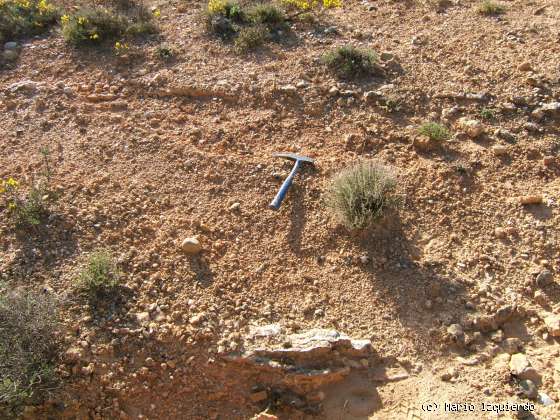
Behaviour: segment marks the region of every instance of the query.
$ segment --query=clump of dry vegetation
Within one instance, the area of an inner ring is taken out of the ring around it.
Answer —
[[[450,138],[450,132],[446,127],[441,124],[434,122],[426,122],[420,126],[418,130],[419,134],[426,136],[431,140],[439,142],[447,140]]]
[[[49,213],[49,200],[57,198],[53,191],[52,192],[49,186],[52,173],[49,158],[50,151],[47,147],[41,150],[44,168],[41,173],[42,177],[34,182],[27,192],[24,191],[19,181],[12,177],[5,179],[0,179],[0,206],[4,207],[15,228],[21,229],[32,228],[39,225],[45,221]]]
[[[378,60],[377,56],[373,51],[366,49],[360,49],[350,45],[345,45],[325,54],[322,58],[323,63],[339,77],[348,78],[362,77],[376,74],[379,70]]]
[[[272,4],[261,3],[250,8],[247,13],[247,16],[250,22],[257,25],[265,25],[269,30],[273,30],[281,28],[286,25],[286,19],[284,11],[278,7]]]
[[[61,17],[62,33],[67,42],[75,46],[98,45],[108,41],[113,41],[119,38],[151,34],[157,32],[157,28],[153,21],[153,15],[143,7],[139,6],[135,8],[133,13],[129,16],[104,7],[96,6],[98,7],[84,8],[72,14],[66,14]]]
[[[90,302],[94,304],[107,297],[116,290],[120,282],[120,272],[116,263],[111,253],[107,250],[96,250],[89,255],[84,263],[78,276],[78,289],[87,296]]]
[[[389,169],[373,161],[365,161],[344,170],[333,180],[327,196],[327,206],[337,219],[349,229],[363,229],[371,225],[383,216],[386,210],[395,207],[399,201],[395,194],[396,184],[396,179]]]
[[[55,24],[59,15],[58,9],[51,3],[46,0],[4,0],[0,2],[0,42],[10,40],[24,36],[30,36],[38,34],[48,30],[51,26]]]
[[[492,0],[485,0],[479,5],[478,9],[479,13],[486,15],[496,15],[501,14],[505,12],[505,7],[498,3]]]
[[[234,45],[237,52],[241,53],[245,53],[254,50],[263,45],[266,41],[268,37],[268,32],[264,26],[260,25],[258,26],[242,28],[239,32],[234,42]]]
[[[211,0],[208,4],[205,14],[206,26],[207,32],[214,34],[223,39],[234,39],[234,50],[239,53],[245,53],[256,49],[267,42],[271,37],[272,34],[276,34],[282,29],[287,29],[286,18],[284,11],[276,5],[271,3],[260,3],[247,8],[243,8],[237,3],[219,0]]]
[[[57,377],[55,373],[54,366],[59,350],[57,308],[53,298],[46,294],[24,293],[8,293],[0,290],[0,414],[5,418],[16,416],[23,406],[39,402],[45,397],[57,386]]]

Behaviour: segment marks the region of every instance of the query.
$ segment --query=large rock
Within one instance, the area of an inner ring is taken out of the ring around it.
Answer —
[[[521,353],[516,353],[511,356],[510,363],[510,371],[513,375],[518,376],[522,374],[530,365],[529,361],[525,355]]]
[[[12,93],[23,92],[29,94],[33,94],[37,92],[41,88],[42,84],[29,80],[21,80],[23,81],[16,82],[7,87],[7,92]]]
[[[550,335],[554,337],[560,337],[560,315],[554,314],[552,314],[544,318],[544,322]]]
[[[521,380],[530,380],[538,384],[541,383],[541,377],[539,373],[532,367],[529,361],[525,355],[521,353],[516,353],[511,356],[510,363],[510,373],[514,376]]]
[[[19,55],[17,51],[18,50],[4,50],[2,56],[3,54],[3,59],[8,62],[14,61],[17,60],[17,59]]]
[[[476,138],[481,135],[484,131],[484,125],[480,121],[466,118],[465,117],[458,120],[458,125],[461,130],[465,132],[468,136],[472,138]]]
[[[371,340],[353,339],[346,335],[335,330],[321,329],[312,329],[302,333],[287,335],[276,325],[253,328],[252,333],[245,342],[245,352],[238,356],[229,356],[229,360],[243,365],[245,370],[255,370],[259,372],[260,379],[272,386],[286,387],[298,394],[306,394],[323,386],[340,381],[347,377],[353,369],[366,369],[369,365],[368,360],[373,354]]]

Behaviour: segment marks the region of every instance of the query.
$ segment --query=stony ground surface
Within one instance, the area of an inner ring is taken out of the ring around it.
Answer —
[[[27,186],[42,168],[39,148],[49,146],[58,198],[45,228],[33,234],[17,234],[4,217],[0,222],[0,271],[15,288],[44,289],[60,298],[67,329],[65,340],[68,350],[59,368],[66,381],[60,396],[39,409],[27,408],[28,418],[40,418],[46,411],[59,418],[249,418],[268,404],[252,396],[259,377],[229,364],[223,356],[241,352],[251,325],[279,324],[290,333],[315,327],[336,329],[352,337],[370,339],[380,367],[397,372],[392,376],[364,370],[343,387],[326,392],[321,418],[456,418],[441,408],[442,403],[476,402],[477,413],[461,413],[466,418],[496,418],[478,409],[481,402],[527,401],[517,381],[529,378],[553,401],[560,401],[559,317],[560,127],[560,66],[560,5],[556,0],[505,1],[506,13],[496,18],[479,15],[476,1],[453,1],[438,10],[430,1],[347,1],[344,8],[322,14],[318,25],[295,23],[288,39],[247,56],[236,55],[228,44],[204,34],[199,17],[203,2],[159,1],[161,35],[133,47],[128,57],[115,57],[110,50],[75,51],[66,45],[59,34],[24,41],[17,61],[0,69],[1,178],[12,176]],[[346,231],[328,214],[323,199],[332,174],[361,158],[374,158],[394,168],[404,204],[377,228],[361,234]],[[117,254],[124,276],[122,295],[108,306],[93,311],[71,292],[79,265],[86,253],[102,246]],[[352,83],[337,80],[317,61],[322,53],[345,42],[379,51],[387,76]],[[291,165],[270,155],[287,150],[314,156],[317,165],[302,172],[279,213],[266,208]],[[453,139],[427,151],[415,130],[427,120],[443,121],[453,132]],[[535,401],[537,418],[552,419],[560,416],[557,406]],[[198,237],[203,252],[187,256],[181,244],[187,237]],[[158,60],[156,50],[162,41],[176,51],[172,61]],[[282,418],[301,418],[312,415],[281,405],[276,414]],[[439,410],[427,412],[422,403],[440,402]],[[480,116],[483,109],[493,110],[490,120]],[[521,204],[529,196],[536,196],[536,204]],[[472,138],[472,125],[484,132]]]

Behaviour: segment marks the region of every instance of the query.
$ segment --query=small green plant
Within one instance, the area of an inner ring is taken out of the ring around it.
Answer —
[[[157,47],[156,52],[158,57],[162,60],[169,60],[173,58],[175,54],[173,48],[167,45],[161,45]]]
[[[59,327],[56,303],[50,295],[42,294],[1,291],[0,296],[0,416],[4,418],[17,417],[23,406],[37,403],[47,396],[56,386],[58,381],[54,369],[60,347],[58,336]]]
[[[379,72],[378,59],[375,53],[370,50],[362,50],[350,45],[346,45],[337,48],[333,51],[326,53],[322,58],[323,63],[340,77],[348,78],[372,75]]]
[[[78,278],[78,287],[89,299],[93,303],[108,296],[115,291],[119,284],[120,278],[120,272],[112,255],[108,250],[97,250],[88,256],[80,271]]]
[[[286,18],[283,10],[272,4],[261,3],[263,4],[258,4],[249,9],[248,13],[248,18],[250,22],[256,25],[264,25],[270,30],[278,29],[284,27],[286,22],[285,21]]]
[[[152,21],[153,14],[149,13],[145,8],[138,7],[131,17],[124,16],[106,8],[97,6],[97,7],[82,9],[71,15],[66,14],[61,17],[62,33],[66,42],[75,46],[99,45],[107,41],[113,41],[124,36],[136,36],[148,34],[156,32],[157,28]]]
[[[240,30],[234,42],[235,50],[239,53],[243,54],[254,50],[263,45],[266,41],[268,37],[268,33],[267,29],[263,26],[250,26],[252,27],[247,27]]]
[[[383,107],[387,112],[391,113],[395,113],[401,111],[402,107],[402,103],[400,99],[396,97],[390,98],[392,97],[388,97],[385,101]]]
[[[44,32],[56,23],[59,13],[57,9],[53,4],[46,0],[0,0],[0,42],[12,40],[24,36],[29,36],[38,34]]]
[[[62,31],[65,40],[69,43],[76,46],[89,45],[98,45],[105,41],[119,38],[125,33],[127,26],[127,20],[122,16],[118,15],[111,11],[101,7],[95,8],[83,9],[72,15],[65,15],[61,17]]]
[[[0,180],[0,195],[2,197],[9,216],[12,220],[16,228],[27,228],[36,226],[42,223],[48,214],[48,207],[46,201],[48,197],[48,191],[45,186],[41,184],[32,186],[26,195],[21,192],[19,182],[10,176],[5,180]]]
[[[239,4],[231,1],[221,0],[209,0],[204,16],[206,29],[207,32],[218,36],[223,39],[227,39],[233,37],[240,29],[243,24],[247,23],[247,19],[246,14]]]
[[[497,15],[501,14],[505,12],[505,7],[496,2],[492,0],[485,0],[478,6],[479,13],[486,15]]]
[[[344,170],[334,178],[327,195],[327,206],[339,221],[350,229],[361,229],[369,226],[382,217],[385,211],[396,206],[399,201],[394,193],[396,186],[396,179],[387,168],[375,162],[365,161]]]
[[[18,181],[12,177],[5,179],[0,179],[0,196],[7,211],[8,215],[14,223],[15,227],[21,229],[33,228],[41,224],[47,217],[49,213],[48,201],[57,199],[58,195],[48,187],[52,176],[52,170],[50,160],[50,151],[48,147],[44,147],[39,150],[42,156],[43,170],[41,173],[42,178],[36,181],[34,181],[27,193],[23,191]]]
[[[488,108],[484,108],[480,110],[480,117],[486,120],[491,120],[495,118],[493,110]]]
[[[418,130],[419,134],[426,136],[433,141],[444,141],[450,139],[450,133],[446,127],[438,123],[434,122],[426,122],[420,126]]]
[[[332,8],[337,8],[342,7],[342,0],[321,0],[323,1],[315,0],[282,0],[282,3],[293,6],[298,9],[304,12],[313,10],[319,8],[327,9]]]

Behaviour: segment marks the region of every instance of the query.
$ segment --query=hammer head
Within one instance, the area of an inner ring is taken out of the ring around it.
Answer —
[[[273,156],[276,157],[286,158],[291,160],[304,162],[312,164],[315,162],[312,158],[301,155],[300,155],[293,153],[285,152],[283,153],[274,153]]]

